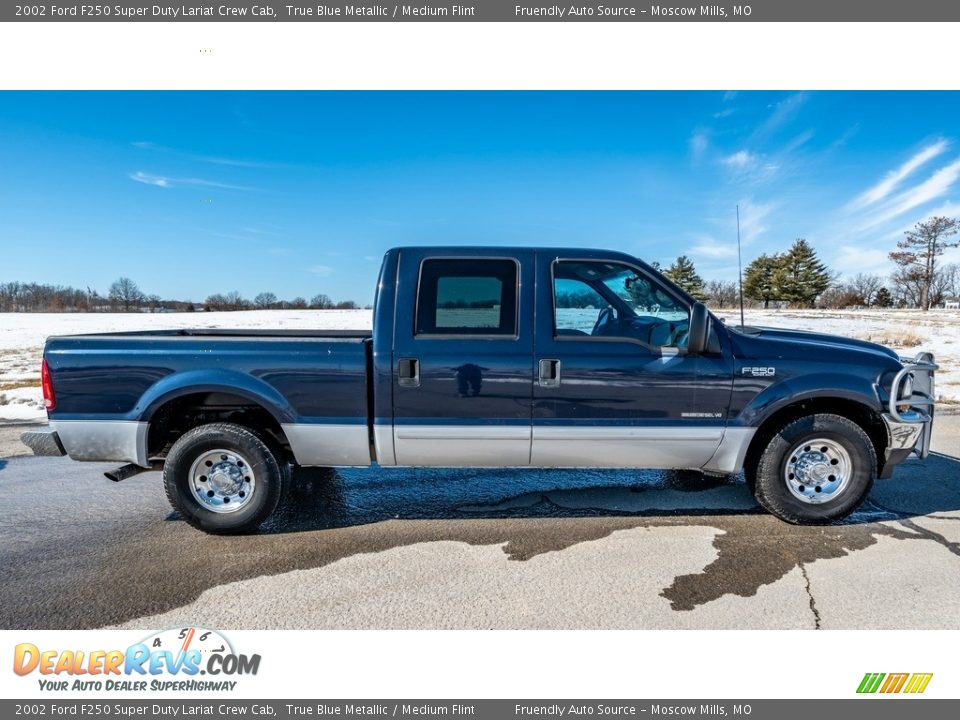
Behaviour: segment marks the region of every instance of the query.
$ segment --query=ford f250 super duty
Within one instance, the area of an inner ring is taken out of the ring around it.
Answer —
[[[270,515],[298,466],[577,467],[692,469],[715,475],[742,471],[761,506],[789,523],[826,523],[841,518],[860,506],[876,477],[887,477],[909,454],[928,455],[934,406],[932,354],[902,361],[892,350],[866,342],[822,334],[729,326],[648,265],[621,253],[592,250],[449,247],[391,249],[385,256],[376,291],[373,332],[186,330],[50,337],[43,355],[42,382],[50,426],[22,437],[37,454],[67,455],[76,460],[126,462],[107,476],[119,480],[146,469],[161,467],[168,499],[189,524],[209,532],[250,532]]]

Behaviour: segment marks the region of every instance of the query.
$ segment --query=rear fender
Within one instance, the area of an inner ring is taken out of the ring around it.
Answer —
[[[174,399],[190,394],[218,392],[238,396],[264,408],[281,424],[296,422],[296,413],[287,400],[272,386],[260,379],[246,373],[223,369],[202,369],[169,375],[150,387],[137,404],[134,413],[138,420],[148,422],[162,406]]]

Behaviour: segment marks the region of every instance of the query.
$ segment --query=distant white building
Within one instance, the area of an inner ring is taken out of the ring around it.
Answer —
[[[960,309],[960,298],[956,297],[951,298],[947,298],[944,303],[944,308],[949,309]]]

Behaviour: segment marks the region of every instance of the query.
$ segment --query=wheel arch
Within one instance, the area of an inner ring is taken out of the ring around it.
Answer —
[[[138,405],[138,420],[148,425],[145,439],[147,456],[161,454],[179,437],[194,427],[213,422],[230,422],[242,425],[264,436],[277,451],[288,451],[289,445],[282,424],[294,421],[295,412],[275,388],[252,376],[232,371],[209,372],[199,371],[179,374],[158,383],[146,393]]]
[[[876,455],[879,473],[882,469],[887,440],[886,428],[879,411],[861,398],[835,395],[817,395],[798,399],[783,405],[764,416],[748,447],[744,461],[745,469],[755,468],[760,456],[764,449],[779,430],[794,420],[807,415],[825,413],[841,416],[855,423],[862,428],[871,440]]]

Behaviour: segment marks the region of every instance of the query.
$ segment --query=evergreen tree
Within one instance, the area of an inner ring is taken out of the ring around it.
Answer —
[[[764,254],[752,261],[746,269],[743,282],[743,292],[746,297],[764,303],[764,308],[769,307],[769,301],[780,299],[779,289],[776,284],[777,275],[781,265],[782,257],[778,255],[768,255]]]
[[[699,302],[706,300],[707,295],[704,289],[704,283],[702,279],[696,272],[693,262],[684,255],[677,258],[674,262],[663,274]]]
[[[782,256],[774,278],[774,283],[779,291],[780,299],[812,308],[816,300],[830,286],[831,278],[826,266],[818,257],[814,249],[803,239],[797,239],[786,254]]]
[[[874,297],[873,306],[883,308],[888,308],[893,306],[893,297],[889,290],[885,287],[881,287]]]

